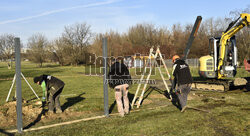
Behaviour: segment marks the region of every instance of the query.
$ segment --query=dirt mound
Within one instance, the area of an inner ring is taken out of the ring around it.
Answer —
[[[234,81],[234,85],[236,86],[245,85],[247,84],[247,80],[244,78],[236,78]]]
[[[44,110],[41,106],[40,103],[35,102],[31,102],[27,103],[28,102],[24,101],[22,106],[22,110],[23,126],[32,126],[39,122],[44,122],[42,123],[49,122],[52,120],[58,119],[61,120],[67,120],[69,116],[70,118],[71,116],[76,117],[81,115],[84,113],[79,112],[75,112],[69,108],[64,111],[63,113],[57,114],[51,114],[49,115],[47,111],[47,106]],[[16,108],[16,103],[14,100],[13,102],[9,102],[1,106],[0,107],[0,128],[6,129],[7,128],[17,127],[16,126],[17,117]]]
[[[13,102],[9,102],[0,107],[0,121],[1,123],[0,127],[5,127],[9,126],[16,125],[16,121],[17,117],[16,112],[16,103],[14,100]],[[42,110],[43,109],[39,107],[41,106],[36,106],[36,107],[32,105],[29,105],[25,102],[22,104],[27,106],[23,106],[22,109],[23,120],[31,120],[35,119],[41,112]]]

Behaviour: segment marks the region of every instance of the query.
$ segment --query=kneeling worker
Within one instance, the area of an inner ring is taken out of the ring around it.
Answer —
[[[181,112],[184,112],[186,108],[187,101],[187,97],[191,89],[192,79],[191,73],[189,68],[188,64],[186,64],[184,60],[180,59],[181,58],[177,55],[173,56],[172,60],[174,64],[173,65],[173,73],[174,79],[173,81],[171,90],[175,90],[175,92],[178,97],[179,104]],[[177,89],[175,89],[176,85],[177,83],[178,85]]]
[[[59,98],[62,91],[65,85],[63,81],[53,76],[46,75],[42,75],[38,77],[34,77],[34,83],[41,85],[43,92],[43,97],[42,101],[45,102],[45,98],[48,98],[49,96],[48,109],[49,107],[48,111],[49,115],[50,113],[54,113],[54,109],[56,109],[56,113],[62,113],[62,110],[60,104]],[[47,96],[45,95],[47,92]]]
[[[124,114],[128,114],[129,112],[129,105],[128,92],[129,84],[131,84],[131,77],[128,69],[125,64],[121,63],[118,62],[113,60],[113,61],[108,74],[109,80],[109,86],[115,90],[115,98],[117,103],[118,111],[121,117],[124,117]],[[123,96],[123,101],[124,103],[122,103],[122,98]],[[123,109],[123,104],[124,104],[124,108]]]

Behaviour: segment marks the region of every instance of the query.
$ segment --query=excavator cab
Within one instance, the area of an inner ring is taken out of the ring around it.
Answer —
[[[235,34],[245,27],[249,27],[250,25],[250,14],[248,13],[242,13],[238,19],[229,24],[228,28],[222,33],[221,37],[217,38],[213,37],[209,39],[210,53],[210,54],[206,56],[200,57],[199,62],[199,76],[210,80],[202,81],[194,81],[194,88],[199,89],[204,88],[210,90],[212,85],[219,86],[214,90],[221,90],[225,91],[229,90],[229,87],[233,84],[233,80],[227,79],[225,78],[230,77],[235,77],[237,69],[237,51]],[[224,88],[219,88],[222,87]]]
[[[216,59],[218,52],[217,45],[219,41],[219,39],[213,37],[209,39],[209,47],[210,55],[204,56],[199,59],[199,74],[201,77],[208,78],[212,79],[217,77],[216,71],[217,65],[217,57]]]
[[[228,28],[223,32],[221,37],[219,38],[211,38],[210,41],[211,45],[213,45],[213,48],[211,48],[213,51],[211,55],[204,56],[199,59],[200,60],[200,64],[199,73],[201,77],[210,78],[222,79],[228,77],[233,77],[236,75],[237,63],[237,51],[235,35],[236,33],[246,26],[250,27],[250,14],[246,13],[242,13],[239,18],[229,24]]]
[[[237,72],[237,52],[236,41],[235,36],[232,36],[227,43],[225,50],[225,54],[224,61],[221,71],[221,73],[222,73],[228,77],[235,77],[235,76]]]
[[[218,69],[218,64],[219,60],[218,60],[220,52],[220,47],[219,45],[221,37],[216,37],[218,38],[213,37],[209,39],[209,47],[210,55],[204,56],[199,59],[199,74],[201,77],[213,79],[218,77],[217,73]],[[236,40],[234,35],[227,43],[225,57],[224,61],[224,65],[222,67],[221,72],[222,72],[229,77],[233,77],[236,75],[237,61],[237,53]]]

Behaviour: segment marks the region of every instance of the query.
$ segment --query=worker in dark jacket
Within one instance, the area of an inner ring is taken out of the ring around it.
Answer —
[[[131,77],[128,68],[122,63],[117,62],[119,61],[114,61],[113,59],[113,61],[108,74],[109,84],[110,87],[114,89],[115,89],[115,98],[117,103],[118,111],[121,117],[124,117],[124,114],[128,114],[129,112],[129,108],[128,91],[129,86],[131,83]],[[123,101],[124,103],[122,103],[122,98],[123,96]],[[123,104],[124,104],[124,108],[123,109]]]
[[[62,112],[59,99],[61,93],[65,85],[63,81],[53,76],[46,75],[42,75],[38,77],[34,77],[34,83],[41,85],[43,92],[42,102],[46,102],[47,97],[49,99],[48,104],[48,113],[54,113],[54,109],[56,109],[56,113],[62,113]]]
[[[175,90],[176,96],[177,94],[178,101],[180,108],[181,112],[184,112],[186,108],[187,101],[187,97],[191,89],[192,79],[191,73],[189,68],[188,64],[186,64],[184,60],[180,59],[181,58],[177,55],[174,55],[172,59],[174,64],[173,65],[173,73],[174,79],[173,81],[171,90]],[[178,85],[176,89],[176,84]]]

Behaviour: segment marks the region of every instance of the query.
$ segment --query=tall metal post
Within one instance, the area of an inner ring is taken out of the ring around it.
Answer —
[[[16,89],[17,99],[16,104],[17,106],[16,105],[17,119],[17,128],[19,133],[22,133],[23,128],[22,119],[22,98],[21,81],[21,64],[20,47],[20,38],[16,38],[14,39],[15,43],[15,60],[16,68],[15,66],[16,74]]]
[[[109,116],[109,112],[108,99],[108,85],[106,81],[107,77],[107,38],[105,38],[107,37],[103,38],[103,44],[102,48],[103,52],[103,75],[104,73],[103,78],[103,84],[104,100],[104,113],[107,118]]]

